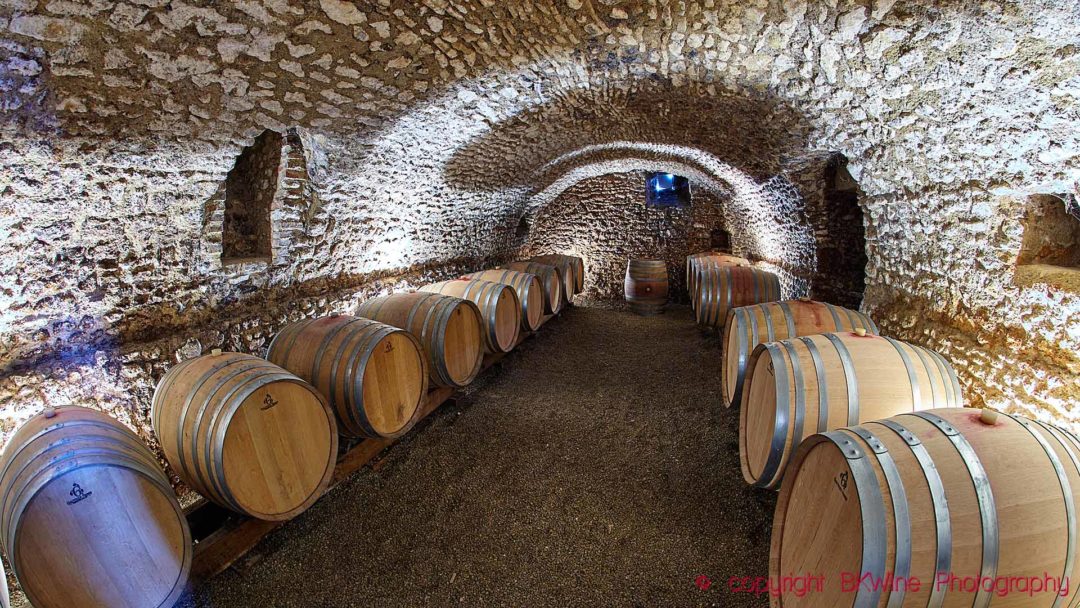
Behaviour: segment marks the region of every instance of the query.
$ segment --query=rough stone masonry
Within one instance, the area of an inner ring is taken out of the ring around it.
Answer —
[[[658,248],[678,276],[680,257],[705,245],[712,230],[728,230],[736,249],[781,274],[786,295],[831,294],[861,303],[888,334],[938,350],[956,365],[969,401],[1078,427],[1080,420],[1080,295],[1055,280],[1016,281],[1030,200],[1076,197],[1080,175],[1080,4],[1076,0],[982,1],[615,0],[453,1],[248,0],[231,2],[148,0],[12,0],[0,6],[0,374],[0,424],[5,435],[45,403],[80,403],[107,410],[153,442],[147,415],[154,384],[170,365],[215,347],[261,354],[277,329],[303,316],[347,311],[360,299],[535,252],[560,251],[582,255],[591,269],[588,297],[614,297],[626,254]],[[244,217],[269,230],[270,256],[236,263],[223,251],[230,174],[243,150],[269,129],[279,135],[260,139],[260,178],[249,177],[266,211]],[[633,192],[656,169],[690,176],[699,204],[692,212],[646,212]]]

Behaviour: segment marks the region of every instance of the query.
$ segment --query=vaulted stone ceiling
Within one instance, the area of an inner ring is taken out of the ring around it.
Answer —
[[[134,413],[145,405],[156,376],[194,343],[259,349],[292,305],[312,314],[338,310],[373,290],[367,279],[409,268],[436,269],[540,248],[571,247],[588,256],[594,234],[562,225],[581,211],[577,196],[562,196],[579,182],[646,169],[684,170],[714,190],[715,201],[738,246],[783,274],[790,294],[803,291],[820,270],[807,210],[822,188],[819,159],[842,152],[859,187],[866,234],[866,307],[891,334],[940,350],[958,366],[972,400],[1054,417],[1076,419],[1080,308],[1075,294],[1013,281],[1027,195],[1077,192],[1080,179],[1080,3],[1055,1],[751,0],[321,1],[11,0],[0,7],[1,162],[10,169],[0,176],[0,301],[0,365],[26,360],[19,383],[0,378],[0,410],[29,407],[45,399],[112,399]],[[289,218],[289,249],[266,268],[222,268],[215,238],[215,198],[241,149],[264,131],[301,127],[304,208]],[[74,347],[91,362],[80,373],[99,382],[67,381],[67,363],[53,369],[49,353]],[[627,178],[586,188],[630,201]],[[536,232],[520,240],[514,230],[527,217],[540,217]],[[620,235],[628,218],[587,216]]]
[[[793,145],[842,150],[861,165],[875,163],[869,182],[889,179],[887,190],[965,179],[962,174],[978,169],[985,179],[1013,179],[1068,151],[1067,123],[1075,93],[1077,13],[1074,3],[876,2],[633,2],[612,0],[349,2],[340,0],[215,2],[18,0],[0,10],[7,27],[5,101],[22,120],[73,135],[111,134],[122,138],[248,140],[263,129],[299,125],[326,132],[348,132],[365,142],[393,129],[403,116],[415,123],[418,113],[451,113],[472,128],[490,125],[464,148],[464,158],[487,162],[500,155],[495,172],[516,175],[535,160],[528,152],[538,147],[560,154],[573,150],[573,140],[593,144],[637,134],[643,141],[699,145],[720,156],[769,167]],[[1042,180],[1068,182],[1065,172],[1048,171]],[[1048,140],[1029,136],[1036,131],[1061,134]]]

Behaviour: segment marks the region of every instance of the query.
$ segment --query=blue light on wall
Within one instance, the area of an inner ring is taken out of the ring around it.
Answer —
[[[669,173],[654,173],[648,177],[646,187],[646,206],[662,208],[679,207],[688,207],[691,203],[691,196],[689,182],[687,178]]]

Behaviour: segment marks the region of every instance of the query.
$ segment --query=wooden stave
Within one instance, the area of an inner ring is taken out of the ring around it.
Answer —
[[[483,317],[477,306],[468,300],[440,294],[413,292],[421,295],[424,299],[417,299],[409,309],[407,317],[401,328],[411,333],[419,339],[429,359],[430,381],[437,386],[459,388],[466,386],[479,374],[483,360],[483,348],[478,349],[471,371],[464,380],[457,380],[452,377],[447,367],[444,342],[449,318],[454,312],[457,305],[469,308],[481,327]],[[380,318],[384,305],[399,296],[409,296],[413,294],[393,294],[368,300],[357,307],[356,315],[384,322],[389,322],[384,318]],[[441,298],[439,302],[432,303],[427,314],[422,318],[418,318],[417,309],[427,298]],[[431,332],[427,331],[428,321],[432,321]]]
[[[562,310],[565,299],[562,294],[562,279],[557,267],[549,265],[526,261],[517,261],[505,265],[499,268],[533,274],[537,276],[541,283],[545,296],[545,314],[557,314]]]
[[[506,284],[514,288],[521,306],[522,330],[528,332],[534,332],[542,325],[544,312],[544,301],[545,295],[539,278],[535,274],[502,269],[493,269],[467,274],[465,278],[490,281]],[[530,301],[534,290],[539,296],[539,306],[535,308]]]
[[[484,321],[482,325],[484,329],[483,335],[486,350],[489,354],[506,353],[512,351],[520,335],[522,306],[515,290],[510,286],[502,283],[476,279],[448,281],[431,284],[423,287],[419,290],[457,297],[470,301],[477,305]],[[500,334],[498,323],[498,309],[502,296],[509,296],[512,300],[516,319],[510,335]],[[447,289],[454,292],[460,289],[461,293],[446,293]],[[468,285],[462,288],[456,283],[464,283]]]
[[[194,553],[189,526],[168,479],[154,455],[137,436],[115,419],[101,412],[78,406],[61,406],[47,409],[22,425],[10,439],[0,456],[0,512],[4,523],[0,527],[0,540],[15,576],[24,582],[28,579],[19,572],[26,572],[17,548],[23,531],[19,525],[22,515],[34,500],[46,487],[71,473],[91,467],[100,467],[120,469],[147,482],[172,509],[182,552],[175,581],[167,595],[157,604],[158,608],[170,608],[185,591]],[[36,589],[23,582],[23,592],[32,604],[45,608],[51,606],[36,596]],[[21,457],[23,461],[17,472],[11,468]],[[71,436],[64,436],[63,431],[71,431]]]
[[[783,565],[784,536],[789,525],[813,516],[801,511],[787,515],[807,457],[822,446],[845,455],[863,516],[844,520],[855,522],[861,532],[863,566],[870,555],[872,575],[916,576],[925,583],[942,572],[993,579],[997,577],[1059,575],[1074,581],[1080,577],[1080,534],[1077,522],[1080,504],[1080,439],[1066,430],[1017,415],[991,412],[991,417],[970,408],[946,408],[903,414],[813,436],[800,447],[778,497],[770,551],[770,575],[784,574],[792,567]],[[1046,591],[1039,597],[997,597],[990,591],[956,591],[931,587],[925,593],[929,599],[914,596],[914,592],[887,588],[875,594],[869,588],[852,595],[853,606],[949,605],[984,606],[1005,599],[1009,606],[1076,606],[1080,590],[1070,582],[1068,598]],[[1046,538],[1025,547],[1009,547],[1009,539],[1031,534],[1031,524],[1044,525],[1046,499],[1032,496],[1038,492],[1060,499],[1063,525],[1042,534],[1054,540],[1066,539],[1055,569],[1028,566],[1033,551],[1045,548]],[[922,567],[934,576],[911,572],[919,555],[933,555],[933,568]],[[1025,442],[1030,461],[1007,447],[1008,433]],[[911,525],[916,520],[937,522],[931,543],[927,530]],[[771,608],[784,606],[783,594],[770,598]],[[969,538],[979,538],[978,547],[963,547]],[[817,605],[831,607],[837,604],[819,598]],[[1009,476],[1022,478],[1022,483],[1008,483]],[[1042,479],[1033,483],[1040,462]],[[822,572],[828,578],[837,578],[834,572]],[[924,508],[912,509],[913,499]],[[1026,574],[1016,570],[1030,568]]]
[[[222,353],[189,359],[171,368],[159,383],[152,402],[151,421],[167,460],[184,483],[212,502],[239,513],[267,521],[284,521],[299,515],[320,498],[327,488],[335,466],[338,441],[335,414],[318,391],[291,373],[265,360],[239,353]],[[279,382],[294,384],[304,388],[323,409],[329,426],[330,443],[325,471],[313,490],[305,500],[291,509],[278,513],[266,513],[241,504],[234,496],[224,478],[223,451],[229,425],[246,398],[264,386]],[[185,371],[210,358],[221,359],[197,374],[198,381],[189,389],[184,406],[177,409],[174,433],[163,433],[165,423],[170,422],[162,413],[170,407],[162,401],[173,390],[172,386]],[[203,387],[219,373],[232,366],[241,366],[224,374],[204,397],[194,418],[189,441],[183,440],[192,406]],[[213,400],[234,379],[238,383],[228,388],[225,398]],[[255,367],[242,367],[246,363]]]
[[[747,483],[760,488],[774,489],[778,487],[799,443],[813,435],[813,418],[817,420],[817,433],[886,416],[874,416],[874,409],[894,407],[889,415],[940,407],[962,407],[963,395],[953,368],[940,354],[919,346],[869,334],[862,336],[849,332],[806,336],[759,345],[754,351],[748,365],[740,407],[739,432],[740,467]],[[767,356],[776,372],[775,382],[786,387],[788,407],[782,408],[778,390],[768,456],[760,474],[753,473],[748,455],[750,451],[761,452],[761,444],[748,445],[748,418],[756,407],[767,408],[767,404],[750,403],[752,396],[751,383],[760,358]],[[905,371],[890,377],[898,382],[906,379],[912,398],[911,410],[900,409],[898,402],[880,396],[867,407],[866,399],[859,388],[859,369],[867,353],[857,356],[851,353],[851,340],[874,341],[880,352],[897,355],[896,365]],[[853,390],[858,400],[845,399],[847,416],[838,423],[832,421],[838,417],[832,401],[842,391],[846,395]],[[844,376],[828,376],[825,369],[826,357],[839,361]],[[931,391],[923,391],[919,376],[926,376]],[[815,417],[807,413],[807,403],[815,406]],[[817,397],[816,403],[810,398],[810,388]]]
[[[875,335],[880,334],[877,326],[869,316],[863,313],[827,303],[804,299],[746,305],[729,309],[722,333],[721,374],[721,397],[726,408],[738,404],[748,361],[753,350],[759,344],[807,335],[835,332],[849,332],[861,328]],[[808,310],[814,310],[821,314],[803,315]],[[736,378],[735,385],[731,385],[731,376]]]
[[[626,301],[634,312],[645,315],[658,314],[662,312],[668,302],[668,275],[666,262],[659,260],[645,260],[633,259],[628,261],[624,281],[624,292]],[[648,296],[639,295],[637,291],[644,291]]]
[[[420,418],[427,394],[429,379],[428,359],[419,340],[410,332],[373,320],[345,315],[331,315],[347,321],[323,335],[317,354],[310,363],[311,370],[294,370],[286,365],[292,346],[308,327],[322,319],[314,318],[294,323],[284,328],[275,336],[267,350],[267,360],[289,371],[315,387],[325,397],[335,414],[339,433],[354,438],[397,438],[408,432]],[[380,343],[391,335],[404,336],[415,346],[422,370],[422,381],[412,415],[402,427],[392,432],[380,432],[369,422],[366,414],[362,384],[368,361]],[[328,387],[324,388],[321,380],[322,362],[325,351],[347,327],[349,332],[337,346]],[[336,380],[341,370],[342,359],[349,361],[339,385]],[[344,390],[345,386],[352,386],[352,391]],[[349,352],[345,355],[342,350],[347,348]]]
[[[728,311],[732,308],[748,305],[780,300],[781,294],[779,279],[775,274],[749,266],[736,266],[714,265],[703,266],[699,274],[699,279],[695,310],[697,323],[715,327],[722,327],[726,320]],[[752,291],[746,287],[746,283],[752,283],[753,287]]]

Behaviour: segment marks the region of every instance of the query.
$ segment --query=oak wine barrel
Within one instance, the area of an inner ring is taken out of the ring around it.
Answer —
[[[528,273],[536,275],[541,282],[545,294],[544,305],[546,314],[555,314],[561,311],[565,299],[562,294],[562,278],[557,267],[546,264],[524,261],[518,261],[507,264],[501,268]]]
[[[485,350],[489,353],[503,353],[510,352],[516,344],[520,334],[521,318],[521,305],[513,288],[502,283],[471,279],[459,279],[432,284],[422,287],[421,291],[454,296],[468,300],[477,305],[484,319],[483,332]]]
[[[686,284],[692,307],[696,307],[698,278],[704,267],[712,265],[723,265],[750,266],[751,262],[746,258],[725,252],[713,251],[690,254],[687,258]]]
[[[544,301],[545,295],[539,279],[533,274],[508,270],[487,270],[465,275],[466,278],[502,283],[513,287],[518,297],[521,308],[521,326],[523,331],[536,331],[542,325],[544,312]]]
[[[855,608],[864,606],[1063,607],[1077,605],[1080,569],[1077,509],[1080,504],[1080,440],[1062,429],[1018,416],[954,407],[905,414],[811,437],[799,447],[779,495],[772,531],[770,574],[774,577],[803,572],[824,577],[815,589],[798,597],[793,589],[783,589],[769,601],[772,607]]]
[[[545,259],[554,261],[557,260],[568,260],[572,269],[574,278],[572,293],[574,295],[582,293],[584,286],[584,279],[585,273],[584,262],[582,258],[578,256],[559,254],[545,254],[547,255],[537,256],[531,259],[547,263],[551,262],[544,262]]]
[[[583,281],[583,277],[578,275],[580,272],[578,266],[579,258],[563,255],[550,254],[531,257],[530,261],[554,266],[558,268],[563,282],[562,289],[564,302],[569,302],[573,295],[580,293],[579,283]]]
[[[584,260],[579,256],[556,254],[551,254],[557,257],[562,257],[567,258],[571,261],[574,271],[575,282],[573,292],[575,295],[583,292],[584,288],[585,269],[584,264]]]
[[[862,313],[826,303],[804,299],[767,303],[735,308],[729,311],[723,334],[723,349],[721,357],[721,396],[726,407],[738,403],[746,370],[746,365],[751,353],[758,344],[802,336],[822,333],[852,331],[861,328],[872,334],[878,334],[878,328],[870,318]]]
[[[703,265],[700,270],[697,287],[696,317],[697,323],[715,327],[722,327],[726,321],[729,310],[737,307],[780,300],[781,294],[779,279],[775,274],[756,268],[747,266]]]
[[[483,357],[483,318],[477,306],[468,300],[429,292],[411,292],[394,294],[375,298],[360,304],[356,311],[356,315],[382,322],[410,332],[420,340],[428,359],[431,382],[437,386],[458,388],[468,385],[480,371]]]
[[[668,277],[666,261],[658,260],[647,260],[633,259],[628,261],[624,282],[625,297],[632,311],[641,315],[653,315],[662,313],[668,299]]]
[[[416,422],[427,397],[428,377],[427,358],[418,339],[404,330],[368,319],[343,315],[303,320],[289,325],[276,335],[268,350],[267,359],[313,385],[327,400],[337,419],[339,433],[350,437],[395,438],[406,433]]]
[[[788,462],[801,441],[813,434],[903,413],[940,407],[959,407],[963,405],[961,390],[952,366],[940,355],[927,349],[889,338],[871,335],[860,329],[857,333],[834,333],[806,336],[758,345],[750,357],[742,391],[739,431],[740,458],[743,475],[747,482],[759,487],[772,488],[778,486]]]
[[[151,413],[153,427],[166,457],[184,483],[217,504],[258,519],[276,521],[291,519],[312,505],[325,491],[336,463],[338,436],[334,414],[313,387],[281,367],[261,359],[241,353],[216,353],[188,360],[172,367],[161,380],[154,395]]]
[[[30,419],[16,431],[0,456],[0,542],[28,600],[37,608],[171,608],[185,588],[192,561],[193,547],[188,524],[169,481],[152,452],[131,431],[106,414],[78,406],[51,407]]]

